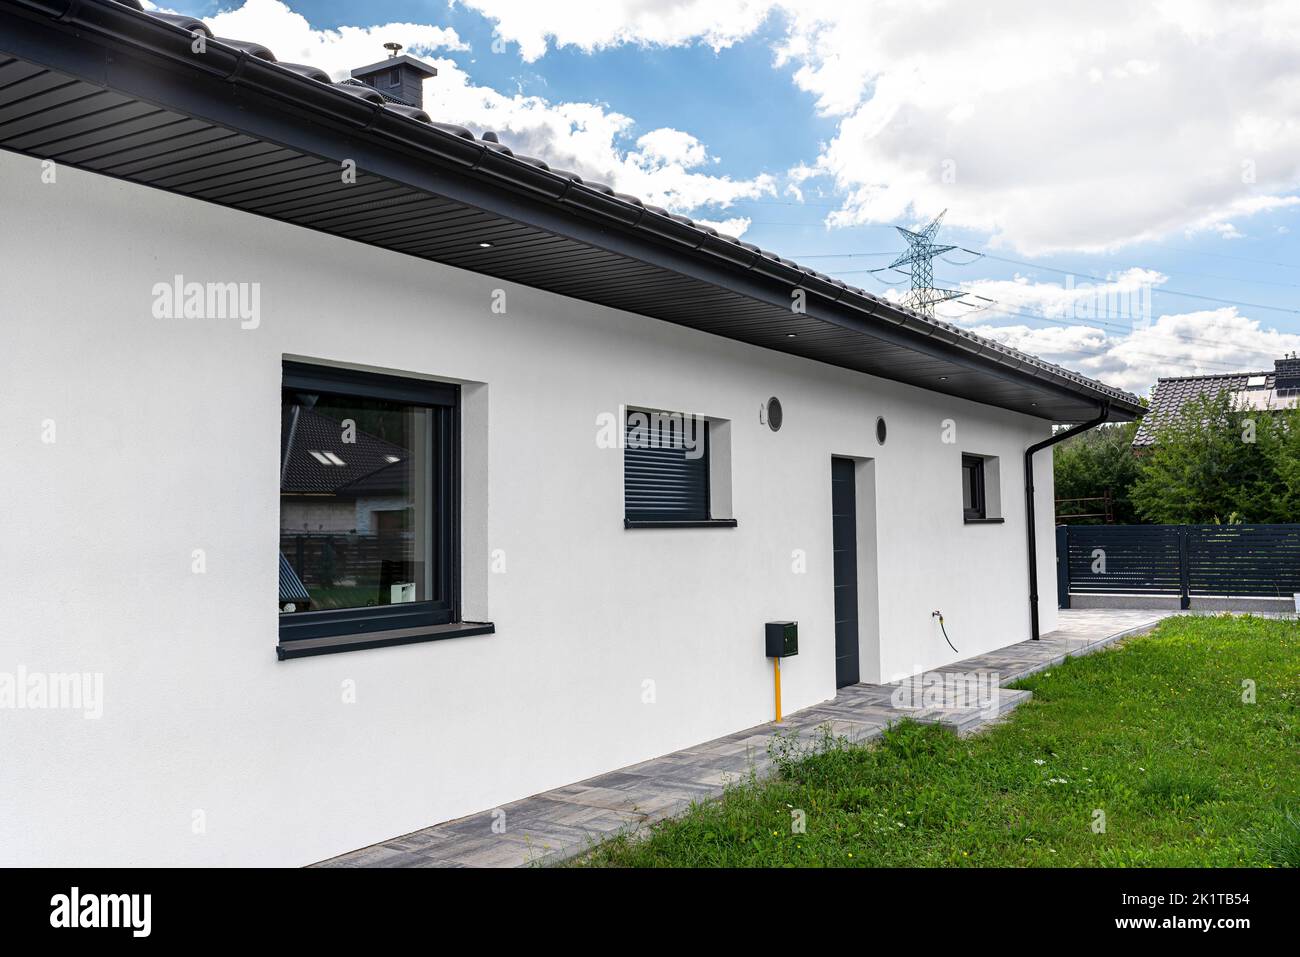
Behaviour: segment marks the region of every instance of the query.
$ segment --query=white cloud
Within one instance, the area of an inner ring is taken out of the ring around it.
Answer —
[[[635,141],[636,149],[624,149],[622,144],[634,129],[634,120],[599,104],[574,102],[556,103],[537,96],[509,95],[473,83],[469,75],[452,60],[436,60],[440,76],[425,82],[425,110],[440,120],[464,125],[476,131],[494,130],[514,151],[544,159],[551,166],[568,170],[680,213],[700,209],[726,209],[737,200],[775,193],[775,179],[767,173],[743,180],[700,172],[696,169],[712,159],[703,143],[687,132],[666,128],[651,130]]]
[[[1239,313],[1236,306],[1151,316],[1151,294],[1167,281],[1167,276],[1154,270],[1130,268],[1108,276],[1104,283],[1088,278],[1065,277],[1059,282],[1032,282],[1023,277],[962,283],[965,304],[949,303],[937,307],[942,317],[974,332],[1130,391],[1147,393],[1158,377],[1272,369],[1272,360],[1300,347],[1300,335],[1279,332]],[[977,297],[997,301],[981,303]]]
[[[1281,0],[1239,5],[1222,0],[1135,5],[1119,0],[1046,5],[1039,0],[1005,0],[994,8],[957,0],[754,0],[674,0],[589,0],[552,6],[517,0],[464,0],[495,21],[502,36],[518,40],[531,60],[543,54],[548,43],[591,50],[622,43],[729,45],[750,36],[773,14],[781,19],[775,63],[794,67],[794,81],[839,128],[820,150],[814,167],[847,199],[828,223],[841,226],[927,216],[947,207],[949,224],[989,232],[994,242],[1034,254],[1060,250],[1099,252],[1188,230],[1238,235],[1244,218],[1277,209],[1300,184],[1300,60],[1292,54],[1300,40],[1300,5]]]
[[[499,38],[519,44],[521,56],[531,62],[543,56],[552,42],[557,47],[572,46],[587,52],[627,43],[650,46],[672,46],[702,42],[719,51],[752,34],[768,15],[773,5],[769,0],[565,0],[561,3],[543,3],[536,0],[461,0],[462,4],[496,21]]]
[[[970,301],[974,298],[996,301],[981,312],[980,318],[985,321],[992,315],[1012,315],[1027,311],[1049,318],[1077,318],[1100,319],[1115,317],[1150,321],[1152,293],[1168,280],[1166,275],[1154,270],[1133,267],[1111,275],[1103,281],[1087,276],[1066,276],[1059,282],[1032,282],[1019,274],[1014,279],[965,282],[960,285]]]
[[[739,238],[745,234],[752,222],[751,217],[737,217],[719,221],[696,218],[696,223],[713,228],[724,234]]]
[[[1243,239],[1243,235],[1229,219],[1247,217],[1260,213],[1284,209],[1300,205],[1300,196],[1247,196],[1235,200],[1189,224],[1186,230],[1188,236],[1207,231],[1215,232],[1223,239]]]
[[[468,50],[454,29],[411,23],[391,23],[367,27],[344,26],[334,30],[317,30],[312,28],[306,18],[278,0],[244,0],[241,6],[202,18],[217,36],[260,42],[271,50],[278,60],[312,65],[329,73],[336,81],[348,77],[350,69],[383,59],[387,54],[381,44],[397,39],[406,46],[405,52],[414,55],[430,54],[438,50]]]
[[[638,138],[637,145],[645,159],[652,164],[666,165],[675,164],[685,167],[697,166],[705,162],[707,155],[705,147],[691,134],[669,128],[661,128],[651,131]]]
[[[697,168],[713,161],[703,143],[689,133],[669,128],[654,129],[640,136],[632,150],[625,143],[635,128],[633,119],[596,102],[552,102],[541,97],[502,93],[489,87],[477,85],[455,60],[434,57],[435,50],[468,50],[455,31],[428,25],[394,23],[364,28],[313,29],[307,19],[278,0],[245,0],[242,6],[204,19],[217,35],[262,42],[281,60],[311,64],[329,72],[336,80],[346,78],[352,68],[383,58],[382,42],[396,40],[437,67],[439,75],[424,84],[424,107],[437,121],[467,126],[477,133],[493,129],[514,151],[544,159],[552,167],[567,169],[676,212],[689,214],[698,209],[725,210],[737,200],[775,193],[775,178],[765,174],[742,180],[700,172]],[[748,226],[748,220],[729,219],[723,231],[738,235]]]
[[[1198,226],[1226,232],[1227,215],[1267,211],[1299,183],[1295,158],[1300,148],[1300,62],[1286,55],[1300,30],[1300,7],[1277,4],[1237,8],[1210,4],[1192,34],[1183,29],[1181,4],[1165,11],[1102,0],[1088,5],[1085,21],[1118,26],[1089,32],[1078,30],[1080,9],[1021,0],[1000,4],[994,17],[976,4],[856,4],[849,13],[815,0],[790,28],[799,41],[783,54],[800,65],[795,82],[817,97],[821,111],[839,117],[839,131],[819,156],[818,165],[850,198],[831,221],[840,226],[949,210],[947,223],[987,231],[999,242],[1033,254],[1062,249],[1100,251]]]
[[[1158,377],[1216,373],[1272,370],[1273,360],[1300,348],[1300,336],[1261,327],[1260,323],[1239,314],[1235,306],[1217,309],[1159,316],[1149,327],[1117,332],[1082,324],[1035,327],[1026,324],[977,326],[971,330],[1023,351],[1066,366],[1120,388],[1146,394]]]

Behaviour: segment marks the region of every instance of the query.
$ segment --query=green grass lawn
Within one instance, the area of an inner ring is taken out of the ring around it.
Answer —
[[[778,754],[776,776],[732,788],[719,800],[698,806],[683,818],[662,823],[643,839],[608,841],[578,863],[590,866],[1300,866],[1300,625],[1293,621],[1226,617],[1168,619],[1152,634],[1054,668],[1017,683],[1035,694],[1003,724],[966,739],[931,725],[901,724],[876,743],[858,747],[829,739],[800,753]],[[1255,682],[1255,704],[1242,701],[1246,680]],[[805,832],[794,832],[795,810],[804,812]],[[1094,830],[1103,812],[1104,832]]]

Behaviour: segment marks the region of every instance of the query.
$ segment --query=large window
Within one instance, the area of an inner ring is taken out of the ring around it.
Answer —
[[[282,657],[426,638],[425,630],[458,621],[456,452],[458,395],[456,386],[285,362],[282,394],[279,612]]]
[[[627,409],[625,424],[624,472],[625,488],[625,524],[626,528],[720,525],[735,526],[734,519],[713,518],[711,508],[711,468],[710,423],[704,416],[651,410]]]

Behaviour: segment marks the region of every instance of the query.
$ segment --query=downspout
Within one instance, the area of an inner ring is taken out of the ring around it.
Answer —
[[[1036,540],[1035,492],[1033,474],[1033,457],[1035,453],[1095,427],[1107,421],[1110,413],[1110,403],[1103,403],[1096,418],[1053,435],[1047,439],[1029,446],[1024,453],[1025,488],[1027,507],[1027,531],[1029,566],[1029,594],[1032,640],[1039,640],[1038,584]]]

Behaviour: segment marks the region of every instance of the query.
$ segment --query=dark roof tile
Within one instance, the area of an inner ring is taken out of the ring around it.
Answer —
[[[246,41],[235,39],[216,37],[217,42],[239,49],[252,56],[272,62],[278,62],[272,51],[268,47],[254,41]]]
[[[1248,380],[1253,377],[1267,376],[1265,386],[1271,389],[1273,385],[1271,372],[1244,372],[1201,376],[1160,378],[1152,391],[1148,413],[1141,421],[1133,441],[1133,447],[1145,447],[1155,444],[1157,432],[1162,425],[1175,417],[1186,403],[1200,397],[1211,397],[1223,391],[1237,392],[1245,388]]]
[[[329,74],[322,70],[313,66],[308,65],[284,62],[280,61],[278,65],[284,68],[317,81],[328,84],[332,83]]]
[[[361,480],[396,463],[388,461],[390,456],[402,462],[410,455],[406,449],[358,429],[353,443],[343,444],[342,439],[342,425],[339,421],[305,406],[285,406],[282,418],[282,441],[287,444],[284,454],[281,483],[281,494],[299,494],[348,495],[348,487]],[[323,454],[332,453],[345,463],[341,465],[322,463],[312,452]]]

